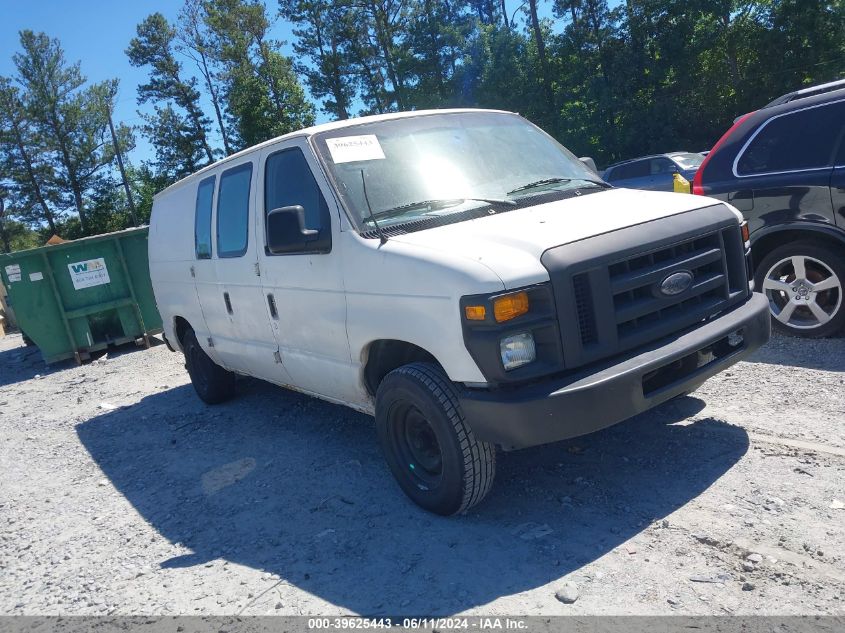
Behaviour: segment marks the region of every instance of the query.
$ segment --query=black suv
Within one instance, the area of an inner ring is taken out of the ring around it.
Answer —
[[[727,201],[741,211],[748,221],[755,269],[755,287],[769,298],[775,328],[798,336],[819,337],[834,335],[845,327],[845,166],[845,79],[784,95],[759,110],[740,117],[715,145],[697,172],[693,182],[693,193],[711,196]]]

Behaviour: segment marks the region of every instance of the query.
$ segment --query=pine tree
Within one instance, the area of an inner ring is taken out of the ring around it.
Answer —
[[[8,78],[0,77],[0,172],[7,183],[4,193],[8,199],[15,198],[16,214],[27,223],[34,224],[47,223],[52,233],[57,233],[55,174],[50,163],[44,161],[43,146],[27,116],[25,105],[18,90]]]
[[[208,163],[213,162],[215,157],[208,138],[209,119],[203,112],[199,102],[200,95],[196,87],[196,79],[192,77],[185,77],[180,63],[176,58],[174,52],[176,29],[170,25],[161,13],[153,13],[137,26],[137,36],[131,40],[126,52],[131,64],[136,67],[151,66],[151,71],[148,83],[138,86],[138,100],[140,104],[152,101],[157,104],[170,101],[185,112],[185,119],[189,124],[197,143],[201,145]]]
[[[40,33],[23,30],[20,39],[23,51],[13,57],[26,98],[26,110],[41,140],[55,175],[56,187],[76,210],[83,232],[88,232],[84,200],[86,191],[104,167],[109,166],[113,159],[113,150],[108,131],[108,113],[112,106],[117,89],[117,79],[86,86],[86,79],[80,72],[80,63],[68,64],[59,41]]]

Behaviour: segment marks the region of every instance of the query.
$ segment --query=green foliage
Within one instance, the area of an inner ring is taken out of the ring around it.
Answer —
[[[278,52],[279,43],[267,38],[271,23],[264,4],[256,0],[207,0],[204,5],[206,23],[208,28],[210,56],[219,67],[229,117],[237,136],[232,141],[234,146],[245,147],[314,124],[314,106],[308,100],[295,74],[291,60]]]
[[[356,94],[352,38],[355,30],[352,7],[348,0],[279,0],[281,15],[293,24],[293,32],[297,39],[294,45],[294,51],[302,61],[295,65],[295,70],[304,77],[312,95],[323,100],[323,111],[339,119],[347,119],[350,115],[351,106]]]
[[[200,95],[196,87],[197,81],[192,77],[184,78],[181,65],[175,58],[174,43],[177,33],[161,13],[153,13],[137,26],[137,36],[131,40],[126,52],[131,64],[138,67],[150,66],[151,71],[148,83],[138,86],[138,103],[152,102],[156,104],[165,103],[163,107],[156,106],[156,114],[147,119],[146,131],[158,154],[171,154],[178,146],[178,152],[184,151],[187,144],[191,146],[185,157],[184,171],[188,166],[195,167],[199,155],[204,153],[207,163],[214,162],[214,153],[208,141],[208,131],[211,121],[203,112],[199,104]],[[178,130],[169,135],[161,129],[164,124],[177,124]],[[167,147],[167,141],[178,140],[177,144]]]
[[[324,113],[339,119],[363,114],[441,107],[489,107],[517,111],[543,127],[579,155],[592,155],[600,164],[653,152],[708,149],[735,118],[801,86],[845,77],[845,2],[807,2],[803,0],[315,0],[275,0],[270,8],[263,0],[187,0],[173,25],[157,12],[142,20],[126,50],[130,63],[149,70],[148,79],[138,87],[138,101],[145,106],[141,131],[155,149],[155,160],[138,166],[127,164],[128,181],[142,222],[149,218],[154,193],[222,156],[314,123],[315,111],[303,83]],[[113,147],[106,125],[118,82],[87,83],[78,64],[67,63],[58,40],[24,30],[14,78],[0,78],[0,195],[6,210],[0,233],[15,244],[43,243],[54,231],[66,238],[122,228],[129,224],[128,201],[113,166]],[[271,38],[276,10],[293,27],[293,59],[281,54],[282,43]],[[134,145],[133,130],[118,122],[116,135],[125,155]]]

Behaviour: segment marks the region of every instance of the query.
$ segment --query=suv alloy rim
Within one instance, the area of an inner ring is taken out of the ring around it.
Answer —
[[[769,300],[772,313],[775,319],[792,328],[799,329],[811,329],[819,327],[827,323],[836,315],[842,304],[842,282],[830,267],[820,260],[804,255],[796,255],[783,259],[773,265],[765,275],[762,289]]]

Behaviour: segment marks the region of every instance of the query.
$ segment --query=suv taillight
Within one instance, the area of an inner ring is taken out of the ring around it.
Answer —
[[[731,135],[747,118],[751,116],[755,112],[750,112],[738,118],[735,122],[722,136],[713,147],[707,155],[702,163],[697,170],[693,180],[692,189],[692,193],[698,195],[706,195],[703,186],[703,174],[705,169],[711,158]]]

